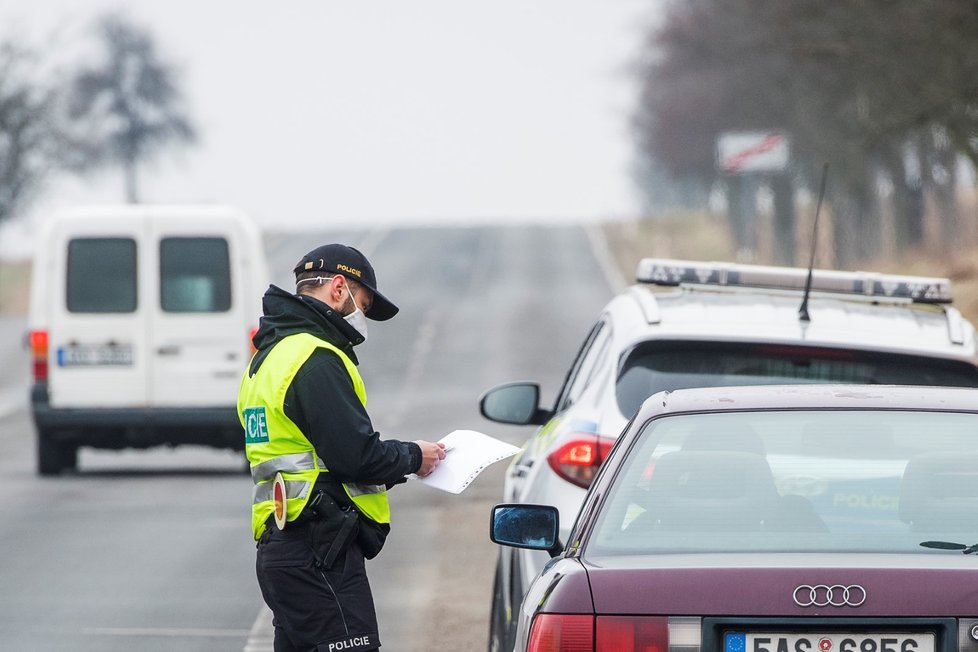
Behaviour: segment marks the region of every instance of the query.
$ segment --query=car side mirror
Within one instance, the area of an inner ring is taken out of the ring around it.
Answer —
[[[524,425],[543,425],[550,414],[538,408],[540,392],[539,384],[531,382],[515,382],[496,386],[484,393],[480,400],[480,413],[489,420],[507,424]]]
[[[559,553],[562,548],[558,540],[559,514],[557,508],[549,505],[519,504],[501,504],[495,506],[492,511],[490,526],[490,538],[494,543],[514,547],[548,551],[552,557]]]

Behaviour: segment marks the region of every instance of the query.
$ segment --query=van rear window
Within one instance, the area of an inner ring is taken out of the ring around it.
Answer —
[[[137,303],[136,258],[136,242],[130,238],[76,238],[68,242],[67,277],[67,310],[73,313],[127,313],[135,311]]]
[[[230,265],[227,240],[219,237],[171,237],[160,240],[160,285],[161,308],[167,312],[223,312],[230,309],[231,299]]]

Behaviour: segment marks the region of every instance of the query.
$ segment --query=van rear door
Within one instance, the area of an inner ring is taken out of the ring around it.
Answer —
[[[141,254],[140,247],[145,238],[146,222],[136,219],[121,221],[113,216],[94,217],[88,219],[61,221],[51,234],[50,251],[58,253],[49,257],[52,296],[48,298],[52,317],[49,324],[50,358],[49,388],[51,405],[55,407],[125,407],[145,404],[148,394],[146,371],[149,362],[143,354],[148,331],[145,312],[139,306],[146,300],[144,287],[139,284],[150,262]]]
[[[234,213],[215,211],[201,214],[157,213],[151,222],[153,250],[150,255],[156,260],[157,270],[152,277],[158,279],[153,305],[149,307],[148,354],[152,360],[149,390],[149,405],[156,407],[175,407],[234,406],[244,364],[250,352],[249,324],[256,319],[245,311],[245,290],[247,237]]]

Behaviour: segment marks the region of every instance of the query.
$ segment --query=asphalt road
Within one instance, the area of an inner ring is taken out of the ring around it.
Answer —
[[[0,582],[0,650],[206,650],[271,650],[269,619],[253,576],[254,550],[249,524],[250,481],[235,454],[196,448],[116,452],[81,450],[79,473],[54,479],[36,477],[33,431],[26,407],[28,357],[21,345],[25,320],[15,317],[0,320],[0,496]],[[519,445],[530,430],[489,423],[478,415],[477,396],[494,384],[523,378],[542,381],[545,402],[553,397],[583,336],[612,290],[595,252],[593,234],[580,227],[508,227],[324,231],[266,237],[272,281],[289,288],[291,267],[301,254],[326,241],[342,241],[360,247],[376,266],[381,290],[402,308],[393,321],[370,324],[369,340],[358,349],[374,426],[387,438],[436,439],[457,428],[476,429]],[[393,531],[382,554],[368,564],[386,651],[484,650],[496,549],[487,536],[488,510],[501,494],[504,462],[487,469],[462,495],[451,495],[411,482],[392,491]]]

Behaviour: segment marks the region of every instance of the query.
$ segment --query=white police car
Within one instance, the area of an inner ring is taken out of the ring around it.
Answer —
[[[503,502],[548,504],[558,507],[565,541],[586,491],[617,436],[645,399],[659,391],[696,387],[798,383],[847,383],[978,387],[978,359],[973,326],[951,304],[950,283],[947,279],[818,270],[809,275],[805,269],[656,259],[644,259],[638,267],[637,283],[610,301],[585,340],[552,407],[539,406],[540,385],[532,382],[507,383],[488,390],[479,401],[483,416],[497,422],[540,426],[508,469]],[[490,649],[509,649],[516,624],[513,617],[527,587],[549,558],[545,552],[504,547],[499,556],[493,600]]]

